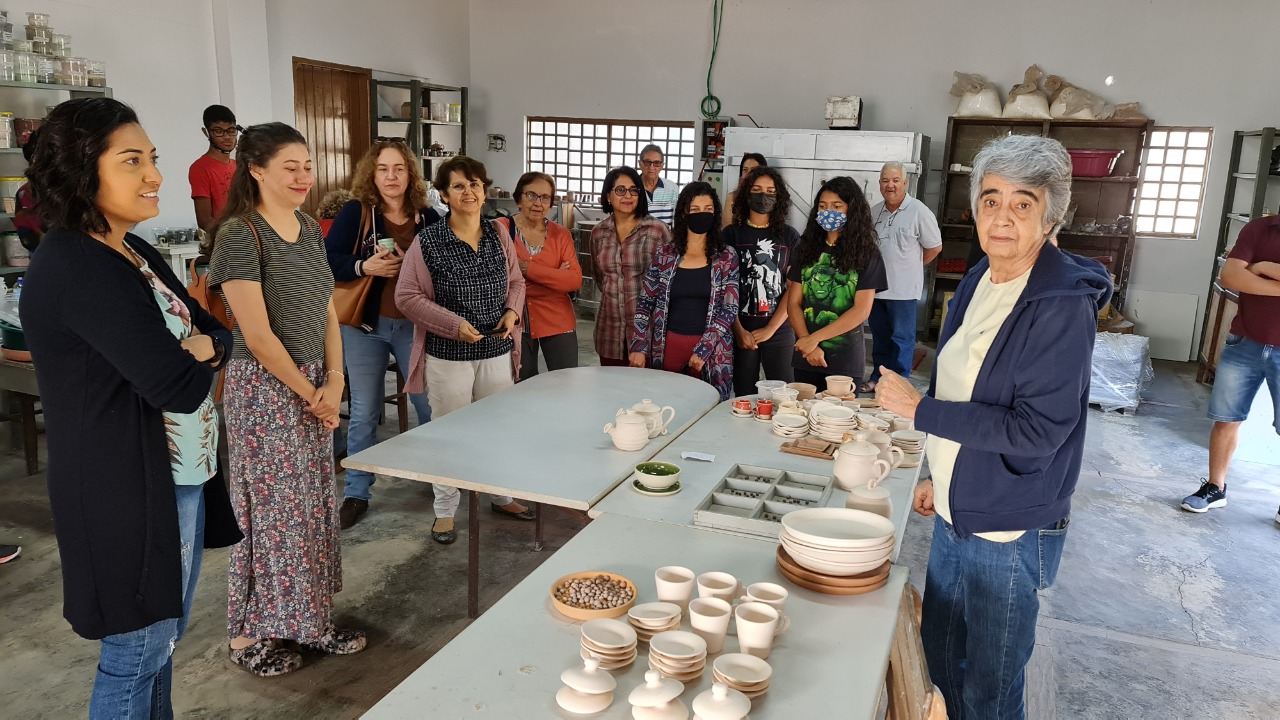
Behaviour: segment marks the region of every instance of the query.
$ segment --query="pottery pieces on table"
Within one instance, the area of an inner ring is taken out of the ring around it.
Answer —
[[[612,703],[616,681],[609,673],[604,671],[600,660],[594,657],[584,658],[582,665],[569,668],[562,673],[561,680],[563,684],[556,696],[557,703],[566,711],[577,714],[592,714],[603,711]]]
[[[688,720],[688,708],[678,699],[685,689],[682,683],[665,677],[659,671],[650,670],[645,673],[645,682],[633,689],[628,698],[628,702],[632,705],[633,718],[637,720]]]
[[[633,411],[627,410],[619,410],[612,423],[607,423],[604,427],[604,432],[610,435],[615,446],[621,450],[631,452],[640,450],[646,445],[649,439],[649,427],[644,418]]]
[[[880,458],[881,452],[879,448],[869,443],[858,440],[851,440],[842,444],[836,451],[833,472],[837,486],[845,490],[861,485],[874,485],[885,479],[892,469],[890,463]],[[902,451],[898,450],[899,458]]]
[[[666,677],[685,683],[695,680],[701,676],[705,668],[707,653],[707,644],[703,639],[694,633],[676,630],[656,634],[650,639],[649,656],[649,668],[660,672]]]
[[[751,709],[751,700],[742,693],[721,682],[714,682],[712,688],[698,695],[693,702],[693,708],[696,718],[703,720],[745,720]]]
[[[883,587],[889,576],[890,563],[886,560],[880,567],[852,576],[838,577],[822,575],[799,565],[781,545],[776,552],[776,560],[779,571],[786,580],[799,587],[821,593],[835,595],[855,595],[868,593]]]
[[[632,406],[631,409],[645,419],[648,430],[648,437],[653,438],[667,434],[667,428],[674,418],[676,410],[670,406],[659,406],[651,400],[646,398]]]

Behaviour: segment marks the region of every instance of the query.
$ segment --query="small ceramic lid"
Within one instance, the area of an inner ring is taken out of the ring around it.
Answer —
[[[629,703],[634,706],[643,707],[656,707],[679,697],[684,690],[684,685],[677,680],[666,678],[658,671],[650,670],[645,673],[645,683],[633,689],[628,698]]]
[[[878,429],[872,429],[859,431],[855,436],[860,436],[861,440],[874,444],[889,444],[893,441],[890,435]]]
[[[715,682],[710,690],[703,692],[695,698],[692,704],[695,715],[705,720],[743,720],[751,710],[751,700],[742,693],[728,687],[725,683]]]
[[[599,669],[600,661],[596,656],[584,660],[582,667],[573,667],[566,670],[561,674],[561,679],[564,684],[572,689],[585,694],[600,694],[613,691],[617,685],[616,679],[610,674]]]
[[[860,456],[878,456],[880,452],[879,448],[868,442],[855,440],[851,440],[842,444],[839,449],[841,455]]]
[[[653,402],[651,399],[645,398],[639,403],[632,406],[632,409],[642,414],[648,414],[659,413],[662,411],[662,407]]]
[[[633,410],[620,410],[615,419],[616,424],[620,425],[629,424],[638,424],[642,425],[646,424],[645,418]]]

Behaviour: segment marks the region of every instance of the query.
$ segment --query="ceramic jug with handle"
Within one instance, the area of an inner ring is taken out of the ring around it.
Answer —
[[[667,434],[667,427],[674,418],[676,410],[670,406],[660,406],[649,399],[644,399],[639,403],[633,405],[631,410],[644,417],[649,428],[648,438],[653,438]]]
[[[604,425],[604,432],[610,435],[616,447],[625,451],[634,451],[642,449],[650,438],[648,425],[643,417],[631,410],[619,410],[614,422]]]
[[[851,440],[842,444],[835,453],[835,464],[833,472],[838,486],[847,491],[857,486],[880,482],[889,474],[891,467],[889,463],[879,457],[881,451],[874,445],[865,441]]]
[[[904,451],[892,444],[892,438],[886,432],[876,429],[857,431],[851,435],[852,439],[870,443],[879,449],[879,458],[887,462],[891,469],[899,467],[905,456]]]

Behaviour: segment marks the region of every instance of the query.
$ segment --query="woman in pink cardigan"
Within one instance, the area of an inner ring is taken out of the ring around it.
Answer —
[[[442,163],[433,182],[451,209],[442,221],[434,223],[419,233],[416,244],[407,251],[396,289],[396,306],[415,324],[414,341],[405,391],[422,392],[425,384],[434,419],[512,386],[519,373],[521,347],[516,340],[525,298],[525,283],[512,241],[504,228],[483,219],[480,213],[490,181],[482,163],[462,155]],[[457,488],[436,485],[434,489],[436,518],[431,537],[441,544],[451,544],[457,537],[454,521],[460,494]],[[534,520],[534,512],[509,497],[494,497],[491,510],[525,520]]]

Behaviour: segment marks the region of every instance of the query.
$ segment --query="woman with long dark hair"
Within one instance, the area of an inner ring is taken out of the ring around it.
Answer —
[[[217,228],[209,273],[210,286],[221,291],[236,320],[236,351],[228,362],[224,395],[234,509],[248,537],[230,551],[228,621],[231,660],[256,676],[277,676],[297,669],[302,663],[300,654],[281,645],[282,640],[296,641],[302,649],[334,654],[358,653],[366,644],[363,632],[336,629],[332,622],[333,596],[342,586],[332,444],[344,382],[341,336],[332,302],[333,281],[318,223],[299,210],[315,180],[305,139],[296,129],[279,122],[251,126],[243,132],[225,210]]]
[[[722,210],[715,188],[704,182],[693,182],[680,191],[675,210],[672,239],[658,248],[645,275],[643,292],[638,299],[632,325],[629,361],[632,367],[652,367],[699,377],[715,387],[724,401],[732,392],[733,358],[731,327],[738,313],[738,255],[734,249],[726,245],[718,223]]]
[[[20,310],[41,393],[49,453],[47,480],[63,575],[65,616],[77,634],[102,643],[89,711],[90,719],[171,717],[172,649],[185,631],[205,547],[225,547],[241,540],[217,460],[217,415],[211,393],[215,375],[232,346],[231,333],[193,301],[159,252],[128,229],[158,214],[158,191],[162,182],[155,149],[131,108],[109,97],[63,101],[45,118],[27,175],[48,228],[27,272]]]
[[[739,170],[738,186],[727,194],[722,215],[722,225],[726,227],[734,223],[738,210],[737,198],[745,193],[738,192],[744,188],[749,190],[750,186],[746,184],[746,178],[756,168],[768,166],[767,160],[763,154],[751,152],[743,153]]]
[[[859,385],[865,370],[865,348],[861,327],[868,318],[876,291],[887,289],[887,278],[868,204],[858,184],[851,177],[839,176],[826,181],[818,192],[788,276],[787,306],[788,316],[797,336],[793,361],[795,379],[824,388],[829,375],[851,376]]]
[[[740,278],[739,288],[740,310],[733,324],[734,340],[734,385],[736,395],[754,394],[762,365],[767,379],[791,382],[794,378],[791,359],[796,338],[788,321],[788,309],[783,301],[786,290],[786,277],[800,239],[799,233],[786,222],[791,206],[791,198],[781,174],[773,168],[758,167],[748,173],[739,187],[733,212],[734,223],[724,229],[726,243],[737,250],[739,256]]]
[[[607,216],[591,231],[591,250],[595,268],[594,277],[600,296],[594,332],[595,347],[602,366],[626,366],[632,337],[629,335],[636,310],[636,301],[643,291],[643,279],[657,248],[671,239],[670,227],[649,215],[647,200],[640,174],[632,167],[622,166],[611,170],[603,180],[600,203]]]

